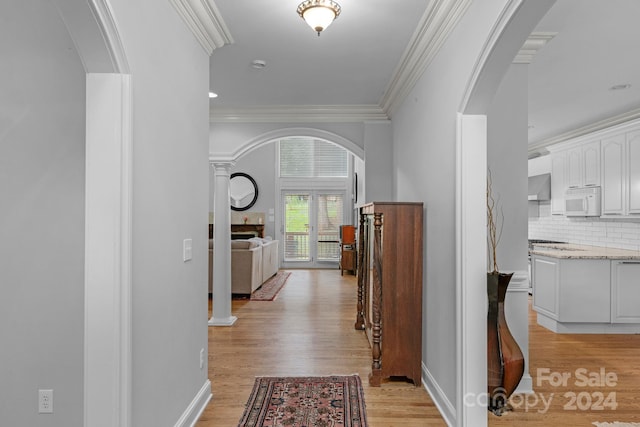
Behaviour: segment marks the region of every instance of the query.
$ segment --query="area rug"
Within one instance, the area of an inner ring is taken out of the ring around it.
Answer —
[[[250,301],[273,301],[284,285],[292,272],[282,271],[278,271],[275,276],[270,278],[251,294]]]
[[[365,404],[361,381],[358,375],[349,376],[303,377],[257,377],[245,410],[238,427],[367,427]]]
[[[596,426],[597,427],[640,427],[640,423],[615,422],[609,423],[611,422],[593,422],[592,424]]]

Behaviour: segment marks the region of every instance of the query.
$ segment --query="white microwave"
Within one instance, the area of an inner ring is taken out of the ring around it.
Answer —
[[[565,194],[565,216],[601,216],[601,187],[582,187],[580,188],[569,188]]]

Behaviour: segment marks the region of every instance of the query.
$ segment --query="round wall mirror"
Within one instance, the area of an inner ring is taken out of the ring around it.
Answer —
[[[255,180],[250,175],[240,172],[232,173],[230,179],[230,205],[232,210],[237,211],[244,211],[249,209],[256,203],[258,196],[258,188]]]

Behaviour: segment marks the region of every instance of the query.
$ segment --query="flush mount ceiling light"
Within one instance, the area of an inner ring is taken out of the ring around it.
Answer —
[[[317,32],[318,36],[320,36],[320,32],[327,28],[341,13],[341,8],[339,4],[331,0],[306,0],[298,5],[297,12],[301,18],[305,20],[309,26]]]
[[[209,98],[217,98],[218,96],[217,94],[213,92],[209,92]]]

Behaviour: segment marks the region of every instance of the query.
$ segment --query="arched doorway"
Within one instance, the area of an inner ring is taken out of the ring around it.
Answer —
[[[85,224],[84,413],[84,425],[112,425],[129,426],[131,422],[131,155],[131,87],[128,63],[111,7],[107,0],[97,0],[90,2],[67,2],[55,0],[56,4],[65,22],[85,68],[86,76],[86,136]]]
[[[456,284],[457,320],[456,332],[457,346],[457,426],[481,426],[487,424],[486,407],[473,403],[487,390],[486,373],[486,359],[476,355],[486,355],[486,339],[476,341],[473,337],[486,337],[486,306],[477,302],[486,300],[485,288],[486,257],[476,255],[486,253],[486,218],[477,212],[485,212],[486,202],[487,112],[492,99],[503,77],[516,54],[537,23],[553,4],[555,0],[536,2],[521,0],[515,0],[508,3],[493,30],[470,79],[457,121],[456,169],[457,173],[456,198],[456,218],[458,230],[456,241],[456,262],[458,269]]]

